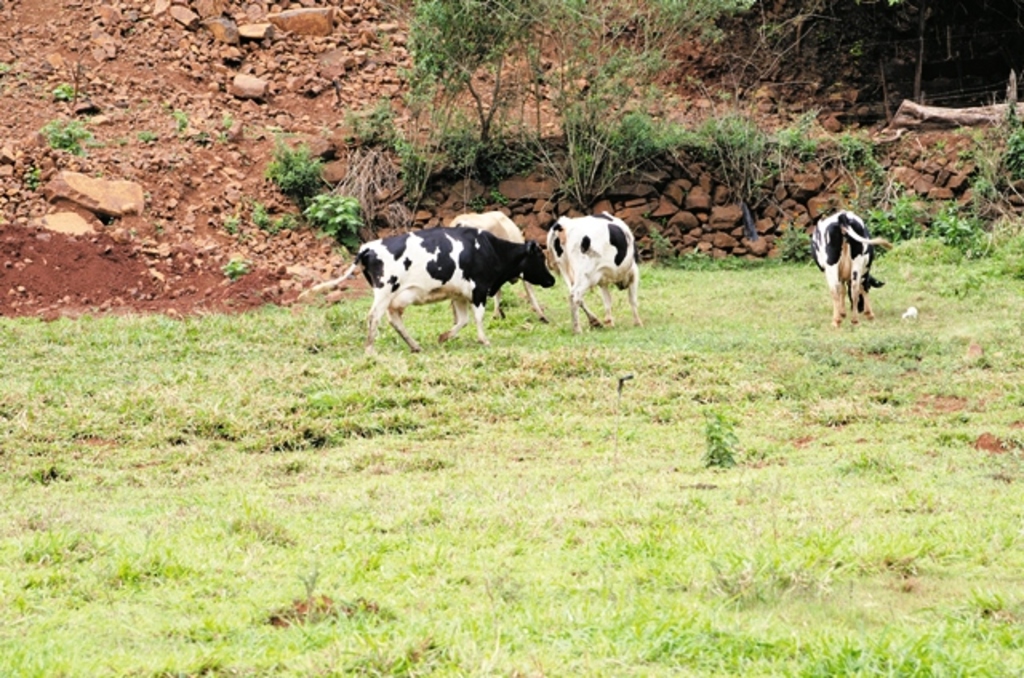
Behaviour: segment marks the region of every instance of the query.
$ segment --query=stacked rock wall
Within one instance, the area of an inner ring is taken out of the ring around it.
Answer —
[[[588,213],[610,212],[624,219],[632,227],[644,254],[649,257],[658,249],[668,247],[677,255],[698,251],[717,257],[739,256],[753,259],[774,255],[776,240],[788,228],[810,229],[817,219],[836,210],[854,207],[858,192],[868,187],[871,179],[867,172],[857,172],[836,162],[834,153],[780,174],[764,185],[756,201],[751,201],[749,221],[733,190],[700,163],[670,160],[619,185],[589,207]],[[435,189],[415,216],[416,227],[440,225],[461,212],[500,209],[511,215],[529,237],[545,242],[547,229],[561,215],[577,216],[582,213],[567,201],[551,201],[557,184],[538,173],[532,176],[510,178],[491,188],[470,180]],[[963,151],[971,143],[969,137],[952,137],[929,148],[920,141],[888,147],[879,162],[888,183],[898,182],[907,193],[924,201],[965,200],[969,195],[969,179],[975,168]]]

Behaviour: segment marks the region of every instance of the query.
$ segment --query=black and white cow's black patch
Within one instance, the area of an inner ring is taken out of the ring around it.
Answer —
[[[608,224],[609,236],[609,241],[615,250],[614,262],[616,266],[621,266],[623,262],[626,258],[631,244],[624,231],[619,226],[614,223]]]

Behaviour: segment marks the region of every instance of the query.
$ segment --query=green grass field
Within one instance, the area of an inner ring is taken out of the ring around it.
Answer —
[[[487,322],[492,348],[477,345],[472,327],[442,347],[433,339],[451,323],[446,304],[409,309],[405,324],[427,350],[414,356],[390,327],[383,327],[375,358],[362,354],[368,300],[191,319],[86,317],[73,321],[0,320],[0,676],[358,675],[555,676],[1008,676],[1024,671],[1024,281],[992,275],[990,263],[928,264],[896,250],[873,269],[888,285],[873,293],[876,321],[833,331],[823,276],[812,266],[700,271],[644,267],[640,298],[645,327],[633,328],[623,293],[615,293],[617,327],[571,335],[563,283],[539,294],[555,322],[537,324],[518,287],[506,292],[507,319]],[[705,466],[709,428],[719,415],[736,436],[734,468]],[[921,309],[916,322],[899,319],[910,304]],[[633,374],[618,397],[618,378]]]

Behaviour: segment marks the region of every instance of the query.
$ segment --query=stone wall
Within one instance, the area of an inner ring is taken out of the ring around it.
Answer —
[[[700,163],[672,161],[620,185],[589,207],[589,214],[606,210],[624,219],[634,231],[643,255],[651,258],[657,246],[668,245],[679,256],[697,250],[715,257],[739,256],[750,258],[774,256],[776,239],[789,227],[809,231],[816,219],[835,210],[854,206],[853,196],[870,181],[867,173],[851,171],[837,163],[834,148],[832,154],[822,153],[822,158],[781,174],[764,187],[747,221],[732,191]],[[438,225],[463,212],[499,209],[511,215],[529,237],[546,243],[546,231],[559,215],[581,215],[568,201],[551,202],[557,183],[539,174],[510,178],[491,188],[470,180],[435,189],[413,219],[418,228]],[[879,161],[890,183],[898,182],[911,194],[927,201],[966,200],[969,196],[969,179],[975,168],[962,151],[970,146],[970,137],[948,136],[941,142],[920,138],[887,147]]]

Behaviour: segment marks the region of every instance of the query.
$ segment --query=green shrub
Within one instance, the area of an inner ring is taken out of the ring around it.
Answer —
[[[876,209],[868,211],[867,220],[867,225],[872,236],[885,238],[894,243],[920,237],[924,234],[921,223],[926,217],[922,206],[912,196],[902,195],[892,202],[889,209]]]
[[[158,140],[158,137],[154,132],[144,130],[137,133],[137,138],[140,143],[151,144]]]
[[[931,222],[931,226],[928,232],[928,236],[938,238],[946,245],[959,251],[969,257],[975,258],[983,255],[986,249],[986,234],[981,220],[976,217],[964,215],[960,207],[954,202],[948,202],[936,213]]]
[[[767,136],[750,117],[735,112],[710,118],[702,124],[693,140],[693,152],[713,169],[723,183],[740,199],[756,205],[760,187],[778,173],[778,164],[772,157],[771,147]]]
[[[50,147],[67,151],[75,155],[84,155],[85,151],[82,147],[82,142],[91,140],[93,136],[79,121],[67,121],[51,120],[40,130]]]
[[[397,141],[400,137],[395,124],[395,115],[389,99],[382,99],[371,109],[356,113],[349,112],[345,117],[345,122],[352,131],[353,136],[362,144],[370,146],[380,146],[386,148],[394,148]]]
[[[781,259],[788,262],[801,263],[812,260],[811,240],[808,234],[801,228],[792,225],[782,231],[782,235],[775,241]]]
[[[1013,181],[1024,179],[1024,126],[1018,124],[1012,126],[1013,128],[1006,141],[1006,147],[1002,157],[1002,162]]]
[[[739,442],[734,430],[734,423],[725,413],[715,410],[707,410],[705,414],[705,428],[706,450],[704,461],[706,467],[730,468],[736,465],[735,457],[738,451]]]
[[[60,83],[52,92],[53,98],[58,101],[69,102],[73,100],[75,96],[75,89],[71,84],[65,83]]]
[[[303,144],[294,149],[279,141],[275,147],[274,158],[266,169],[266,176],[274,182],[282,192],[304,208],[310,199],[320,191],[324,184],[321,174],[323,162],[318,158],[313,157],[309,147]]]
[[[309,223],[319,230],[331,236],[348,248],[355,249],[359,244],[358,231],[364,225],[361,216],[361,208],[357,199],[353,197],[330,194],[321,194],[312,199],[304,214]]]
[[[272,222],[265,206],[261,203],[255,202],[252,208],[251,218],[254,225],[263,230],[270,230]]]
[[[226,277],[233,281],[237,280],[250,272],[250,262],[243,259],[233,259],[222,267],[222,271]]]
[[[38,189],[41,183],[41,169],[37,167],[32,167],[25,171],[23,176],[23,180],[26,187],[30,190],[34,191]]]
[[[837,139],[840,160],[847,169],[854,173],[864,174],[874,183],[881,184],[886,176],[885,170],[875,156],[875,147],[864,138],[845,133]]]
[[[188,128],[189,120],[187,113],[179,110],[172,111],[172,116],[175,120],[177,133],[181,134]]]
[[[784,159],[792,159],[802,163],[815,159],[818,149],[818,142],[812,135],[813,128],[816,122],[817,111],[809,111],[801,116],[795,124],[778,131],[774,137],[780,154]]]

